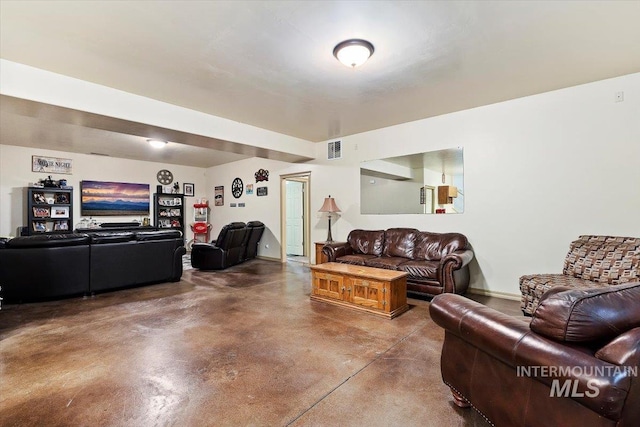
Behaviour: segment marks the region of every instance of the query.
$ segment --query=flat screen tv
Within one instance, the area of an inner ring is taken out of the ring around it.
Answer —
[[[150,185],[144,184],[92,181],[81,181],[81,216],[108,216],[145,215],[149,214],[150,200]]]

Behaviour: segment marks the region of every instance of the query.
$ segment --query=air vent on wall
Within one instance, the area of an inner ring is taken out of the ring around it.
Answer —
[[[337,159],[341,158],[341,140],[338,140],[334,141],[328,142],[328,155],[327,159],[331,160],[332,159]]]

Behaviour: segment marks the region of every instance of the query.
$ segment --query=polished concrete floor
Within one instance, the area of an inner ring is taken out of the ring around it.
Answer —
[[[410,299],[411,310],[392,320],[309,300],[310,280],[309,267],[299,263],[284,264],[255,259],[222,272],[185,271],[181,281],[61,301],[4,306],[0,312],[0,426],[420,426],[486,426],[486,422],[472,410],[463,410],[454,406],[448,388],[440,381],[439,360],[444,332],[428,318],[428,301]],[[476,297],[508,314],[519,315],[518,302]]]

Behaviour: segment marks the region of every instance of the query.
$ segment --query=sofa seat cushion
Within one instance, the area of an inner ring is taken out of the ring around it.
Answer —
[[[347,240],[354,254],[363,254],[379,256],[382,255],[385,234],[384,230],[376,230],[372,231],[368,230],[361,230],[354,230],[349,233]]]
[[[410,278],[417,278],[422,280],[427,279],[438,280],[438,273],[439,261],[412,260],[403,263],[398,266],[399,270],[407,272]]]
[[[530,326],[532,331],[557,341],[565,342],[591,342],[611,339],[627,331],[640,326],[640,310],[638,310],[640,298],[640,282],[626,284],[586,289],[574,289],[546,294],[541,300],[533,315]]]
[[[564,274],[587,280],[614,285],[622,283],[633,282],[640,279],[640,239],[628,237],[598,236],[585,235],[573,242],[565,259],[563,270]]]
[[[370,258],[365,261],[365,266],[385,269],[398,270],[398,266],[408,260],[406,258],[398,257],[376,257],[374,258]]]
[[[604,287],[608,284],[595,282],[562,274],[537,274],[535,275],[525,275],[520,277],[519,282],[522,295],[521,308],[525,313],[532,314],[537,306],[544,293],[553,288],[560,286],[564,288],[579,289],[598,287]]]
[[[356,254],[354,255],[347,255],[337,258],[335,262],[364,266],[366,261],[373,258],[378,258],[374,255]]]

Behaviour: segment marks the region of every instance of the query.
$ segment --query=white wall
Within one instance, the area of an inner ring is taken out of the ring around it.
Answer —
[[[326,219],[315,217],[324,197],[331,193],[343,213],[332,225],[334,240],[343,240],[353,228],[378,229],[402,226],[437,232],[457,231],[465,234],[473,246],[476,257],[471,266],[472,288],[518,296],[518,277],[529,273],[560,272],[569,243],[581,234],[640,236],[640,73],[616,78],[395,126],[342,138],[343,158],[339,160],[319,160],[326,157],[326,143],[316,144],[316,162],[292,165],[257,159],[246,160],[210,169],[210,199],[214,185],[225,185],[225,201],[228,206],[230,182],[236,174],[247,180],[261,167],[271,170],[268,198],[247,198],[247,208],[225,208],[214,214],[217,228],[232,220],[260,220],[266,222],[271,232],[268,253],[261,246],[261,255],[279,257],[279,189],[277,174],[311,170],[312,241],[323,241],[326,235]],[[451,148],[464,147],[465,210],[463,214],[445,215],[360,215],[359,161]],[[614,103],[614,93],[624,91],[624,103]]]
[[[30,182],[36,182],[40,179],[45,178],[50,174],[31,172],[31,155],[37,155],[73,159],[73,175],[51,174],[53,179],[65,178],[74,189],[74,227],[81,220],[80,211],[80,180],[90,180],[140,183],[149,183],[152,195],[156,190],[156,173],[162,169],[168,169],[174,174],[174,182],[179,181],[181,189],[184,182],[195,183],[195,197],[186,197],[184,201],[187,205],[185,221],[187,225],[185,229],[186,238],[191,240],[192,234],[188,225],[193,222],[193,202],[195,198],[207,197],[205,173],[207,169],[141,161],[29,148],[7,145],[0,145],[0,236],[15,236],[19,227],[27,224],[25,189]],[[141,220],[141,216],[129,216],[125,217],[96,217],[95,219],[102,222]],[[151,197],[149,217],[153,220],[153,199]]]

